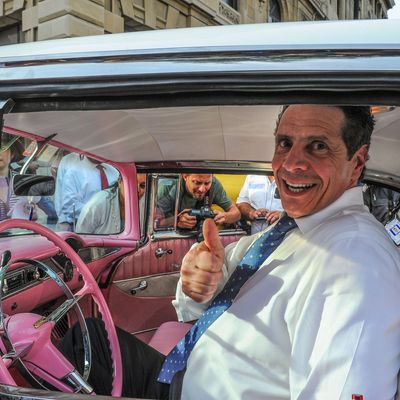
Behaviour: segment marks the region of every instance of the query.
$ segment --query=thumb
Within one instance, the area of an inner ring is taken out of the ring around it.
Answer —
[[[203,224],[203,232],[204,242],[205,244],[211,252],[215,252],[219,251],[224,248],[223,247],[219,234],[218,229],[213,219],[211,218],[206,218]]]

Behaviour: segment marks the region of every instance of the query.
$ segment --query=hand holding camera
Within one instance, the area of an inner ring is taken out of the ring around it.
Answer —
[[[204,206],[197,209],[185,209],[178,214],[178,222],[177,224],[179,228],[190,229],[194,229],[198,223],[203,221],[207,218],[214,218],[217,214],[211,210],[209,206]]]

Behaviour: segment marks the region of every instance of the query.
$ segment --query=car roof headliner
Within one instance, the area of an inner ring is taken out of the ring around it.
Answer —
[[[125,110],[75,111],[64,111],[5,114],[5,126],[45,137],[57,133],[55,141],[113,162],[142,162],[183,160],[256,161],[269,162],[272,158],[274,147],[274,133],[277,117],[280,110],[280,106],[255,105],[251,106],[231,106],[177,107]],[[380,112],[375,115],[376,125],[371,144],[371,157],[368,163],[368,168],[400,177],[400,138],[398,134],[400,127],[400,108],[382,108],[387,112]]]

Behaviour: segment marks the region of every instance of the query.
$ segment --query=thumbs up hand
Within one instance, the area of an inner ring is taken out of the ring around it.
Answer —
[[[222,268],[224,260],[224,249],[215,223],[211,218],[207,218],[203,224],[203,233],[204,241],[194,248],[189,251],[185,256],[182,263],[181,274],[182,289],[184,293],[198,303],[204,303],[208,301],[214,296],[219,284],[223,277]]]

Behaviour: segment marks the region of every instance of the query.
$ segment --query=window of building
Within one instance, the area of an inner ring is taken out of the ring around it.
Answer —
[[[16,44],[21,42],[20,29],[20,24],[14,24],[16,25],[8,26],[0,30],[0,45]]]
[[[236,10],[238,9],[238,1],[236,0],[221,0],[225,3],[231,7]]]
[[[268,18],[268,22],[279,22],[282,20],[281,15],[281,11],[279,3],[277,0],[270,0],[269,5],[269,11]]]

